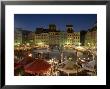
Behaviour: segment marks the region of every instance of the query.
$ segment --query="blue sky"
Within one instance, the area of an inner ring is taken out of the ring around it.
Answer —
[[[47,29],[49,24],[56,24],[57,28],[57,30],[65,31],[66,29],[66,25],[68,24],[72,24],[74,28],[74,31],[87,30],[93,26],[97,20],[97,14],[15,14],[14,17],[14,24],[15,28],[23,28],[25,30],[35,31],[36,28],[42,27]]]

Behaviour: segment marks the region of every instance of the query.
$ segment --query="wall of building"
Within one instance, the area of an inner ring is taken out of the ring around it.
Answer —
[[[18,38],[21,44],[23,44],[30,43],[28,44],[37,45],[59,45],[57,46],[71,45],[71,46],[74,45],[78,45],[80,42],[80,32],[74,32],[72,27],[71,26],[73,25],[67,25],[66,30],[68,31],[63,32],[58,31],[56,27],[56,26],[51,24],[50,26],[49,24],[49,29],[37,28],[35,32],[25,31],[27,30],[21,30],[17,32],[17,31],[16,29],[15,36],[16,34],[15,40],[15,42]],[[68,30],[68,28],[69,29],[69,33]]]
[[[14,33],[14,45],[18,45],[22,44],[22,32],[19,30],[15,30]]]
[[[85,36],[85,46],[90,47],[96,47],[97,45],[97,27],[93,27],[93,28],[89,30]]]
[[[74,32],[74,45],[78,46],[80,43],[80,32]]]

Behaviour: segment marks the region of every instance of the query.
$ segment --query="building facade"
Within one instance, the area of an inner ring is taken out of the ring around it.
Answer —
[[[80,32],[74,32],[74,42],[73,42],[75,46],[77,46],[81,45],[80,42]]]
[[[48,33],[41,33],[39,34],[35,34],[35,44],[39,46],[40,45],[44,46],[49,44],[49,37]]]
[[[30,32],[28,35],[28,40],[30,41],[28,41],[30,45],[35,45],[35,32]]]
[[[61,40],[59,42],[60,46],[64,46],[67,42],[67,33],[65,32],[60,32],[60,36],[59,40]]]
[[[49,44],[49,38],[48,29],[38,28],[37,28],[35,32],[35,45],[37,46],[44,47]]]
[[[50,24],[48,28],[49,29],[40,28],[36,28],[36,31],[34,32],[23,30],[15,30],[15,44],[19,43],[22,44],[27,44],[27,43],[31,45],[41,46],[43,47],[48,45],[49,46],[56,46],[54,45],[59,46],[64,46],[62,47],[66,46],[69,46],[78,45],[80,41],[80,32],[74,32],[73,27],[73,25],[66,25],[66,31],[61,31],[57,30],[56,25],[54,24]]]
[[[14,35],[14,44],[15,46],[18,45],[22,44],[22,35],[21,28],[15,28]]]
[[[49,45],[58,45],[59,47],[60,41],[60,33],[56,31],[54,32],[49,32]]]
[[[85,46],[90,47],[96,47],[97,45],[97,26],[93,27],[91,30],[90,28],[86,34],[85,39]]]
[[[85,44],[85,36],[87,32],[88,31],[83,30],[81,31],[80,32],[80,40],[81,46],[84,46]]]
[[[24,30],[21,30],[22,34],[22,44],[26,44],[29,43],[30,40],[29,35],[29,34],[33,32],[25,30]]]
[[[22,45],[22,44],[26,45],[28,43],[29,44],[33,39],[34,34],[32,37],[32,33],[33,34],[31,31],[23,30],[20,28],[15,28],[14,33],[14,45]]]

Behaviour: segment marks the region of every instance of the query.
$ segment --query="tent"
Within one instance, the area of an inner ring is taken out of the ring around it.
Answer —
[[[36,59],[35,61],[29,64],[24,67],[25,72],[32,74],[38,74],[47,72],[49,69],[50,67],[51,69],[51,65],[49,63],[42,59]]]

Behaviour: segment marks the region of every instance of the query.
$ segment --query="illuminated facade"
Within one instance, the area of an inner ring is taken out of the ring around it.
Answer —
[[[80,32],[74,32],[73,25],[66,25],[67,37],[67,45],[75,45],[75,46],[79,45],[80,41]]]
[[[66,25],[66,41],[65,46],[68,47],[73,45],[74,37],[73,25]]]
[[[48,28],[49,29],[40,28],[36,28],[36,31],[34,32],[32,32],[24,30],[20,31],[20,32],[16,30],[15,35],[16,36],[15,39],[16,42],[15,43],[25,44],[28,43],[31,45],[34,45],[43,47],[48,45],[49,46],[55,46],[53,45],[63,46],[67,45],[68,46],[78,45],[78,44],[80,41],[80,32],[74,32],[73,27],[73,25],[66,25],[66,31],[62,32],[64,31],[61,31],[57,30],[56,25],[54,24],[50,24]],[[20,38],[19,42],[17,41],[19,37],[19,40]]]
[[[96,26],[94,27],[87,32],[85,38],[85,46],[92,47],[96,47],[97,45],[97,27]]]
[[[74,32],[74,43],[73,41],[74,45],[78,46],[80,43],[80,32]]]
[[[41,46],[41,47],[49,44],[49,37],[48,33],[41,33],[39,34],[35,34],[35,45],[40,46]]]
[[[22,34],[22,43],[25,44],[30,43],[30,41],[29,34],[33,32],[25,30],[21,30]]]
[[[20,45],[25,44],[26,46],[26,44],[31,42],[32,43],[33,38],[34,34],[32,37],[33,32],[25,30],[23,30],[20,28],[15,28],[14,35],[14,45]]]
[[[67,33],[65,32],[60,32],[60,39],[59,37],[60,42],[59,40],[60,46],[64,46],[67,42]]]
[[[73,45],[74,39],[74,33],[67,33],[67,43],[65,44],[69,45]]]
[[[14,32],[14,44],[15,46],[18,45],[22,44],[22,35],[21,28],[16,28],[16,30]]]
[[[74,32],[73,27],[73,25],[66,25],[66,32],[63,32],[56,29],[56,25],[52,24],[50,24],[48,29],[47,30],[49,31],[46,31],[42,28],[37,28],[36,32],[34,33],[36,33],[35,40],[35,44],[37,44],[41,43],[45,45],[51,45],[49,46],[54,45],[62,46],[67,45],[78,45],[78,44],[80,41],[80,32]]]
[[[59,45],[60,39],[59,40],[60,36],[59,32],[55,31],[57,32],[49,32],[49,45]]]
[[[32,32],[28,34],[29,43],[30,45],[34,45],[35,43],[35,34],[36,33]]]

